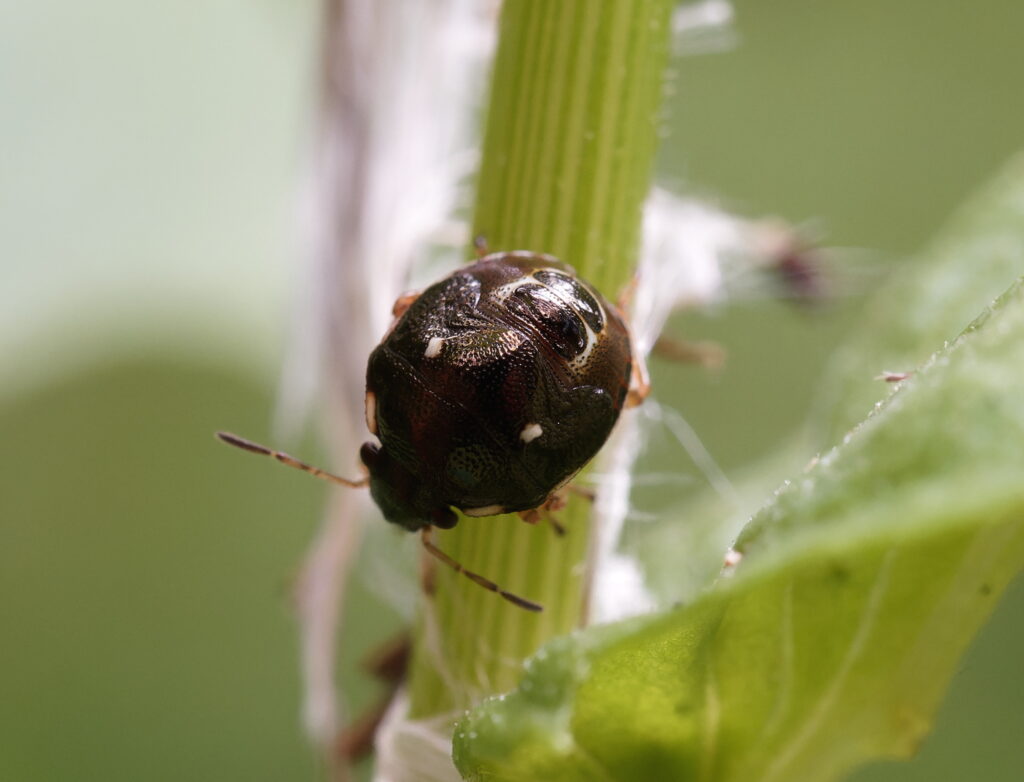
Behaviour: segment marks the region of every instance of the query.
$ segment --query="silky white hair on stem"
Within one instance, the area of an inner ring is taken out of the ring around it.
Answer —
[[[305,203],[310,272],[296,305],[298,316],[282,386],[279,422],[294,433],[318,396],[325,401],[327,440],[336,470],[348,475],[364,433],[363,402],[366,357],[389,325],[392,301],[411,283],[413,266],[421,267],[430,245],[454,244],[448,263],[463,255],[469,232],[453,216],[463,199],[462,182],[475,164],[477,116],[487,63],[495,41],[496,0],[326,0],[321,106]],[[632,308],[635,349],[646,357],[674,308],[712,303],[723,296],[723,259],[746,248],[745,222],[713,207],[654,189],[648,199],[643,228],[643,250]],[[334,675],[340,608],[363,529],[357,521],[369,504],[365,492],[332,493],[318,539],[311,545],[296,591],[301,632],[306,730],[328,756],[340,724]],[[627,412],[597,468],[603,476],[589,566],[595,575],[592,619],[601,621],[646,610],[653,605],[635,561],[617,551],[622,526],[629,513],[630,472],[639,448],[638,415]],[[399,696],[379,732],[376,780],[457,780],[450,758],[449,716],[416,723],[405,718],[405,701]],[[723,0],[703,0],[679,6],[673,20],[678,52],[709,51],[730,40],[731,6]],[[333,766],[333,776],[340,779],[346,769]]]
[[[304,205],[309,272],[296,304],[297,319],[282,383],[278,421],[294,433],[308,414],[318,391],[327,415],[324,435],[339,473],[352,468],[364,434],[363,401],[366,357],[387,327],[393,302],[409,283],[410,271],[435,233],[448,224],[461,196],[461,181],[475,154],[475,115],[494,38],[496,3],[489,0],[424,0],[412,4],[398,0],[327,0],[324,15],[320,105]],[[304,721],[308,735],[321,748],[336,780],[347,775],[332,750],[341,722],[334,676],[340,614],[347,582],[362,535],[360,520],[370,503],[364,491],[332,495],[319,533],[309,550],[296,587],[305,696]]]

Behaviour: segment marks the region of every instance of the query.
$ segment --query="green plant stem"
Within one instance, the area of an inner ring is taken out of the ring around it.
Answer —
[[[648,191],[656,146],[672,4],[669,0],[618,0],[602,3],[586,0],[507,0],[502,14],[473,230],[486,238],[491,250],[525,249],[556,254],[614,300],[634,274],[643,201]],[[544,605],[540,615],[521,610],[445,567],[435,567],[435,595],[427,600],[416,635],[410,689],[412,717],[424,717],[464,708],[485,696],[509,689],[518,679],[521,661],[547,640],[578,627],[584,618],[590,505],[575,498],[560,516],[569,533],[560,538],[546,525],[531,527],[513,516],[462,520],[457,529],[435,535],[436,542],[457,561],[515,593]]]

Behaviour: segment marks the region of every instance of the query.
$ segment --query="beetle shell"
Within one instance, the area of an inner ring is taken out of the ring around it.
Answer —
[[[369,470],[371,493],[387,519],[410,530],[455,524],[453,506],[474,517],[538,508],[593,457],[609,435],[619,415],[629,387],[632,365],[629,334],[619,312],[569,267],[551,256],[522,252],[492,254],[430,286],[408,307],[369,358],[367,373],[367,424],[381,444],[367,443],[360,454]]]

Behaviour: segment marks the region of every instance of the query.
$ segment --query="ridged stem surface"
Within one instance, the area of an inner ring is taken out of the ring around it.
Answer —
[[[657,141],[672,1],[668,0],[557,0],[507,0],[502,13],[473,226],[492,251],[522,249],[551,253],[569,263],[614,302],[631,279],[636,263],[643,201],[648,191]],[[561,538],[546,524],[531,526],[512,516],[462,520],[454,530],[435,533],[435,542],[456,560],[514,593],[543,604],[542,613],[531,613],[514,606],[441,565],[435,568],[435,596],[427,599],[417,632],[410,689],[412,717],[423,717],[463,709],[483,697],[508,690],[518,681],[521,662],[547,640],[575,629],[584,615],[587,580],[584,565],[589,545],[591,504],[574,496],[559,516],[569,533]]]

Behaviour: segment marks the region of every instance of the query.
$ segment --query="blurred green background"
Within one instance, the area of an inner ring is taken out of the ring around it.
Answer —
[[[319,8],[310,0],[174,4],[105,0],[79,5],[45,1],[6,6],[0,41],[0,622],[0,780],[311,779],[317,767],[300,732],[296,638],[287,595],[298,561],[318,525],[323,489],[283,471],[265,470],[212,441],[218,427],[266,437],[286,335],[297,240],[295,202],[310,137]],[[744,1],[736,3],[735,45],[723,53],[678,58],[660,176],[745,213],[818,221],[827,244],[866,248],[878,267],[892,264],[919,248],[953,208],[1021,145],[1024,4],[1011,0],[984,3]],[[756,298],[673,323],[675,332],[720,340],[731,353],[728,368],[714,376],[686,367],[654,365],[655,394],[685,415],[726,472],[773,451],[804,417],[830,349],[857,320],[859,298],[875,279],[858,274],[830,311],[809,315],[783,303]],[[1018,582],[964,663],[934,733],[915,762],[858,771],[857,780],[1017,780],[1024,763],[1024,590]],[[373,689],[352,673],[354,659],[398,621],[364,578],[353,596],[342,664],[353,704],[365,703]],[[646,470],[680,455],[662,444],[645,463]]]

